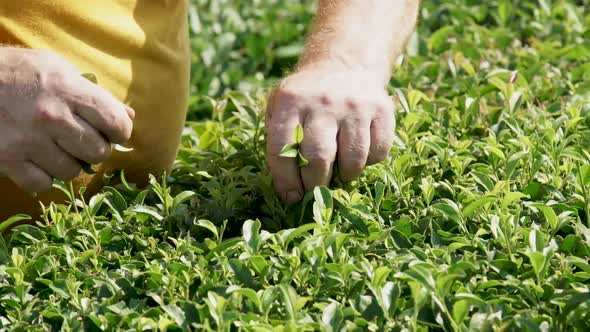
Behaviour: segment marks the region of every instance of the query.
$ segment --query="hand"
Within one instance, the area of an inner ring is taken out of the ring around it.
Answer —
[[[303,69],[284,80],[270,98],[266,118],[267,136],[267,159],[273,179],[275,189],[282,199],[290,203],[297,202],[302,198],[304,191],[311,191],[316,185],[328,185],[332,176],[333,166],[336,161],[343,181],[352,181],[360,175],[364,167],[384,160],[388,155],[392,145],[395,126],[393,103],[379,79],[361,70],[337,69],[327,66]],[[301,154],[309,161],[309,165],[299,168],[295,159],[278,156],[284,145],[294,143],[293,132],[300,123],[304,129],[304,137],[300,147]]]
[[[121,103],[107,91],[85,79],[77,68],[59,56],[47,51],[0,47],[0,174],[7,176],[18,185],[31,192],[42,192],[51,189],[53,178],[67,181],[79,176],[82,161],[93,164],[105,161],[111,153],[111,143],[123,144],[131,137],[133,110]]]

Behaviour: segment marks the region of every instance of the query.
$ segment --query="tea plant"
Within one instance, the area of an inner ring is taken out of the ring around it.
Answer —
[[[586,331],[590,325],[590,1],[480,1],[463,0],[422,2],[420,25],[404,57],[399,60],[389,89],[396,103],[397,137],[389,158],[382,164],[369,167],[358,181],[346,185],[335,178],[330,188],[318,187],[295,206],[284,206],[274,194],[264,157],[264,113],[268,83],[278,74],[271,59],[265,68],[264,57],[249,58],[250,51],[277,52],[276,45],[300,45],[301,32],[314,8],[300,1],[270,0],[249,2],[192,1],[193,45],[217,48],[224,38],[232,41],[211,52],[229,57],[210,57],[212,65],[205,68],[195,61],[195,95],[189,119],[208,118],[187,123],[174,171],[141,190],[123,179],[87,201],[70,195],[75,204],[46,206],[43,218],[34,225],[19,226],[0,242],[0,326],[7,330],[105,330],[388,331],[440,330],[455,331]],[[203,92],[203,86],[219,84],[199,80],[223,73],[223,89]],[[274,21],[265,31],[264,18],[289,17],[290,23]],[[298,145],[285,148],[286,156],[298,158]],[[2,228],[27,216],[14,216]],[[196,47],[195,58],[208,56]],[[204,43],[207,36],[216,36],[211,44]],[[254,82],[247,90],[239,82]],[[280,52],[297,52],[296,46]]]

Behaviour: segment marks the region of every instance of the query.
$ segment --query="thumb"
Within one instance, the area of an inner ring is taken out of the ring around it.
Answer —
[[[125,108],[128,115],[131,120],[135,119],[135,112],[130,106],[126,105],[125,104]]]

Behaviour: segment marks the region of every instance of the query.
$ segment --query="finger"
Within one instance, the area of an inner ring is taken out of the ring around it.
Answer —
[[[135,113],[134,109],[133,109],[129,106],[128,105],[124,105],[127,113],[130,119],[133,120],[135,119]]]
[[[335,159],[337,151],[337,124],[335,120],[327,114],[317,112],[314,114],[311,112],[304,122],[304,138],[300,148],[302,155],[309,161],[308,165],[301,168],[301,177],[306,191],[311,191],[317,186],[328,185],[331,179]]]
[[[293,134],[296,128],[300,123],[299,117],[296,111],[289,109],[289,105],[281,103],[279,99],[275,97],[270,99],[269,103],[269,107],[266,118],[267,136],[267,161],[272,175],[274,188],[281,198],[288,203],[294,203],[300,201],[303,196],[303,185],[301,181],[300,171],[295,158],[281,157],[280,153],[285,145],[294,143]]]
[[[104,89],[82,77],[74,79],[76,87],[72,87],[68,93],[69,97],[68,102],[72,105],[75,112],[78,115],[99,131],[111,142],[119,144],[123,144],[127,142],[131,135],[133,124],[127,107]]]
[[[346,182],[352,181],[360,176],[365,166],[369,154],[369,150],[371,142],[371,129],[370,131],[371,122],[366,119],[356,119],[356,121],[351,119],[343,122],[340,127],[338,134],[338,164],[342,180]]]
[[[81,170],[81,166],[78,161],[59,147],[52,141],[48,142],[45,142],[40,150],[32,156],[31,161],[52,177],[60,180],[67,181],[71,180],[78,176]]]
[[[49,175],[39,167],[30,161],[25,161],[23,162],[18,162],[7,164],[8,163],[3,163],[0,173],[4,174],[20,187],[30,192],[45,192],[52,188],[53,180],[50,175]]]
[[[367,161],[367,165],[372,165],[382,161],[388,157],[392,146],[395,134],[395,118],[393,108],[393,103],[385,105],[388,107],[383,107],[378,110],[371,124],[371,145]]]
[[[57,99],[47,99],[40,102],[38,119],[39,121],[40,129],[46,132],[56,143],[61,148],[74,157],[92,164],[98,163],[104,161],[110,156],[111,150],[111,145],[96,129],[91,126],[83,119],[69,110],[71,106]]]
[[[101,134],[96,129],[91,126],[82,118],[74,114],[73,117],[74,127],[69,130],[62,130],[52,134],[57,145],[67,153],[76,158],[91,164],[97,164],[106,160],[111,155],[111,146]]]

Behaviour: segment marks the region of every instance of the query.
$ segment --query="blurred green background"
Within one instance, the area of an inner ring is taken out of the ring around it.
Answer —
[[[238,90],[246,92],[268,87],[270,83],[292,69],[303,47],[305,35],[315,12],[316,1],[292,0],[192,0],[190,6],[190,26],[193,51],[192,82],[192,97],[190,106],[189,119],[199,119],[208,116],[211,106],[202,96],[220,97],[230,90]],[[590,5],[588,0],[565,1],[537,0],[514,1],[508,0],[481,1],[473,0],[459,0],[447,1],[422,1],[417,32],[410,43],[408,53],[414,57],[409,64],[420,64],[422,68],[404,67],[410,69],[424,70],[424,81],[411,83],[415,86],[421,83],[433,84],[438,74],[438,68],[423,63],[434,56],[461,52],[474,63],[491,56],[509,69],[518,68],[520,57],[504,58],[493,53],[505,51],[516,43],[542,42],[535,45],[555,49],[555,53],[548,52],[544,61],[551,62],[562,61],[563,49],[556,51],[565,45],[588,44],[589,37],[587,9]],[[401,73],[392,80],[392,86],[407,86],[410,76]],[[581,51],[575,47],[569,46],[570,52]],[[586,17],[580,9],[586,8]]]

